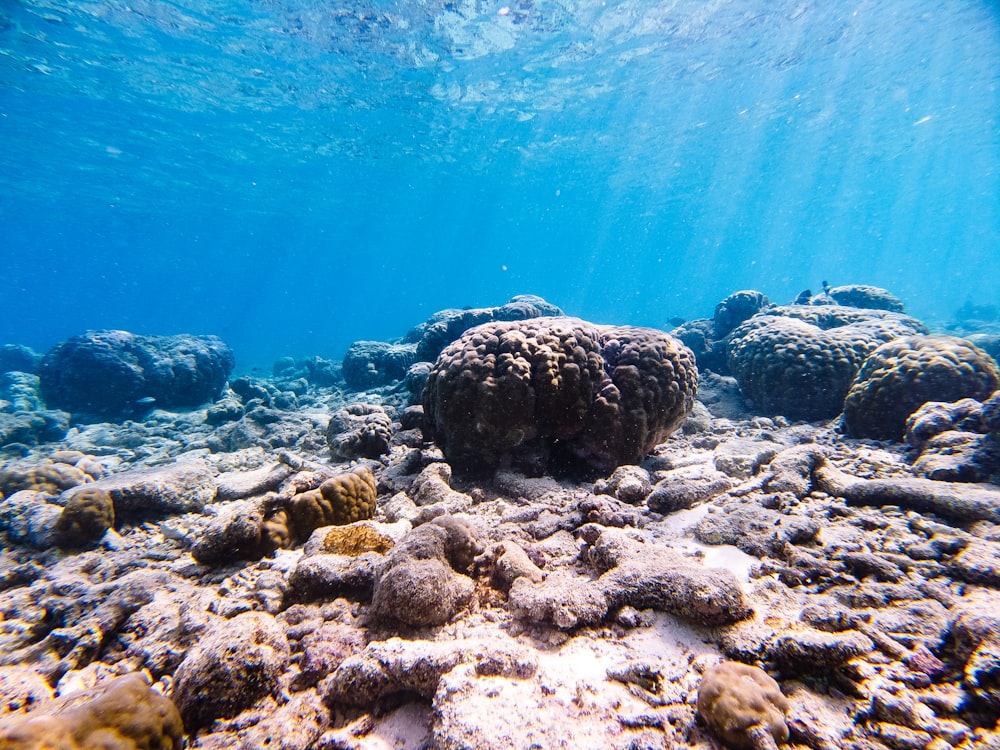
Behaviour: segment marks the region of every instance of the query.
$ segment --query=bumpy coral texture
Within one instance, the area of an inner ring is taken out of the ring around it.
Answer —
[[[726,336],[741,323],[770,306],[770,300],[762,293],[755,290],[743,290],[732,293],[716,305],[713,320],[713,328],[714,338],[720,339]]]
[[[375,458],[388,452],[393,430],[392,418],[382,406],[362,403],[352,403],[334,413],[329,423],[326,436],[332,457],[336,460],[348,460],[362,457]]]
[[[878,287],[867,285],[842,285],[830,289],[828,293],[831,298],[841,305],[870,309],[878,309],[901,313],[905,311],[903,302],[894,295],[886,290]]]
[[[169,699],[153,691],[139,674],[128,674],[92,690],[62,698],[27,715],[7,716],[0,720],[0,746],[6,750],[179,750],[182,746],[183,727],[178,711]]]
[[[902,438],[907,418],[928,401],[954,402],[967,397],[985,401],[1000,383],[1000,371],[990,356],[966,340],[948,336],[908,336],[882,345],[867,358],[848,394],[844,406],[844,420],[847,431],[853,436],[897,440]]]
[[[896,338],[927,331],[919,321],[897,313],[838,306],[812,306],[795,305],[771,308],[764,314],[753,316],[733,331],[728,348],[729,367],[745,396],[759,413],[783,415],[792,419],[815,420],[832,418],[841,412],[846,394],[864,359],[881,344]]]
[[[329,525],[342,525],[369,519],[373,516],[376,503],[377,490],[374,476],[368,467],[363,466],[326,480],[319,488],[300,493],[293,497],[289,508],[290,524],[295,539],[303,541],[317,528]]]
[[[784,718],[790,704],[774,680],[760,668],[736,662],[724,662],[706,671],[698,692],[697,708],[711,731],[729,747],[750,749],[776,747],[775,742],[784,742],[788,739],[789,731]]]
[[[394,344],[377,341],[357,341],[351,345],[343,360],[342,373],[345,381],[351,389],[360,390],[384,385],[403,379],[407,370],[416,360],[416,344]]]
[[[75,465],[59,462],[51,462],[33,466],[10,466],[0,471],[0,491],[7,496],[21,490],[31,490],[55,496],[73,487],[92,481],[94,477]]]
[[[71,497],[57,519],[53,528],[55,541],[59,546],[71,549],[85,547],[99,540],[109,528],[113,527],[115,518],[113,502],[108,492],[97,488],[85,487]]]
[[[575,318],[553,317],[522,321],[490,323],[472,329],[442,351],[428,379],[423,398],[428,433],[439,443],[447,458],[459,471],[484,472],[509,463],[540,472],[550,465],[581,465],[602,471],[638,461],[679,426],[690,412],[697,389],[698,376],[693,354],[677,340],[660,331],[644,328],[597,326]]]

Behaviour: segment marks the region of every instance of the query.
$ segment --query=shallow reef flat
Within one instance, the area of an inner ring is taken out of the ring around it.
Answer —
[[[854,435],[840,412],[809,422],[755,415],[740,374],[782,354],[805,328],[845,328],[828,371],[836,383],[888,340],[896,343],[874,371],[900,393],[887,361],[919,361],[925,376],[966,344],[920,339],[899,355],[900,341],[926,336],[896,310],[872,316],[845,305],[838,326],[820,327],[818,311],[774,309],[746,296],[726,299],[705,331],[701,346],[681,347],[686,331],[670,337],[590,326],[545,308],[550,320],[463,311],[440,314],[402,342],[356,346],[352,358],[373,357],[348,386],[337,364],[283,359],[268,378],[233,378],[206,407],[171,410],[148,403],[141,416],[117,422],[75,420],[62,437],[8,446],[0,476],[0,697],[0,748],[91,748],[113,735],[122,747],[337,749],[430,748],[788,748],[875,750],[1000,748],[1000,488],[996,487],[997,388],[946,403],[922,403],[894,437]],[[623,412],[598,403],[600,422],[590,423],[588,408],[534,409],[537,432],[516,421],[518,399],[510,394],[492,418],[490,398],[472,406],[464,419],[490,421],[469,437],[434,399],[463,399],[466,373],[507,354],[511,365],[488,375],[504,386],[502,372],[522,372],[538,394],[547,392],[517,361],[579,385],[590,367],[596,382],[583,388],[616,404],[629,403],[629,387],[667,396],[633,402],[662,415],[623,434],[609,428]],[[735,332],[738,375],[693,363]],[[993,363],[956,355],[956,369],[988,382]],[[438,342],[429,365],[406,353],[431,329]],[[780,342],[777,355],[748,353],[768,324]],[[856,396],[868,413],[881,407],[876,387]],[[808,387],[800,395],[825,410],[830,394]],[[541,349],[570,368],[547,368]],[[668,365],[679,385],[655,379]],[[380,351],[395,370],[379,376]],[[563,417],[575,413],[582,438]]]

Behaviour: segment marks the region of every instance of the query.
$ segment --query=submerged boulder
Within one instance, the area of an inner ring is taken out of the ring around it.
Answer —
[[[48,407],[113,419],[123,419],[137,416],[153,406],[164,408],[194,407],[216,399],[235,365],[234,353],[227,345],[215,336],[143,336],[124,331],[91,331],[58,344],[45,355],[40,366],[40,382],[42,395]]]

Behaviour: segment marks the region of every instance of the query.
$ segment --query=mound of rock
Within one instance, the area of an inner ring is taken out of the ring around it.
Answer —
[[[43,357],[39,370],[42,396],[49,407],[112,419],[131,418],[155,405],[162,408],[195,407],[216,399],[235,365],[234,353],[216,336],[143,336],[123,331],[90,331],[58,344]]]
[[[660,331],[642,328],[599,326],[575,318],[555,317],[513,322],[490,323],[471,330],[443,350],[428,378],[423,401],[427,430],[456,469],[483,473],[511,463],[537,473],[549,466],[556,468],[583,467],[604,471],[639,461],[680,426],[692,409],[697,389],[698,375],[693,354],[679,341]]]

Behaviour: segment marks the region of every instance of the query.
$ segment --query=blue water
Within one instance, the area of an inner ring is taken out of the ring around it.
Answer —
[[[239,368],[266,367],[280,355],[341,357],[354,339],[392,339],[443,307],[498,305],[516,293],[537,293],[574,315],[601,322],[670,327],[669,318],[710,317],[716,302],[735,289],[758,288],[780,303],[821,284],[868,283],[889,288],[927,323],[945,323],[962,303],[1000,304],[1000,5],[973,0],[674,0],[345,1],[268,0],[2,0],[0,9],[0,343],[23,343],[40,350],[88,328],[122,328],[141,333],[218,333],[236,350]]]

